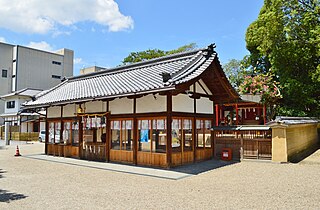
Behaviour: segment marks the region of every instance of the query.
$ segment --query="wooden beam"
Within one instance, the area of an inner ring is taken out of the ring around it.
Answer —
[[[202,89],[206,94],[207,95],[209,96],[210,95],[199,81],[199,79],[197,82]]]

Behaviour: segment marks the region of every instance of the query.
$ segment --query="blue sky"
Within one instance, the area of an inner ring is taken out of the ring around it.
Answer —
[[[93,0],[57,0],[53,1],[33,0],[26,1],[16,0],[0,0],[0,12],[2,16],[0,20],[0,41],[12,44],[28,46],[51,51],[63,48],[68,48],[74,50],[75,54],[74,75],[79,74],[79,68],[93,66],[112,67],[121,64],[121,60],[131,52],[156,48],[164,50],[170,50],[194,42],[200,47],[204,47],[212,43],[216,43],[218,55],[221,62],[225,63],[232,58],[241,59],[248,53],[245,47],[245,31],[249,24],[256,19],[264,0],[226,0],[222,1],[214,0],[200,0],[196,1],[186,0]]]

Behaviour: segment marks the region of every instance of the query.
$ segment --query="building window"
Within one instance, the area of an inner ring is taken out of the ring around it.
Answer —
[[[8,70],[2,69],[2,76],[3,78],[7,78],[8,76]]]
[[[7,109],[15,108],[15,101],[8,101],[7,104]]]
[[[148,120],[139,120],[138,123],[138,129],[139,133],[138,140],[138,151],[157,153],[166,153],[166,144],[167,140],[166,135],[166,120],[164,119],[152,119]]]
[[[132,129],[133,125],[133,121],[131,120],[112,120],[111,123],[111,149],[118,150],[123,150],[132,151],[133,147],[133,131]]]
[[[183,151],[192,151],[193,149],[193,144],[192,125],[192,121],[191,119],[183,118],[181,119],[173,119],[172,122],[172,152],[181,152],[182,150],[182,145],[183,147]]]
[[[196,121],[197,139],[196,144],[197,148],[203,148],[205,147],[210,148],[211,146],[211,120],[203,120],[197,119]]]
[[[77,146],[79,143],[79,124],[77,120],[74,120],[72,123],[72,144],[73,146]]]
[[[49,136],[48,143],[52,143],[52,144],[56,143],[60,143],[60,137],[61,123],[59,122],[50,122],[49,125]]]
[[[61,76],[56,75],[52,75],[52,78],[57,79],[61,79]]]
[[[59,65],[61,65],[61,62],[56,61],[52,61],[52,64]]]
[[[82,117],[83,129],[83,138],[84,146],[88,145],[89,146],[93,146],[99,144],[105,144],[106,140],[106,127],[105,120],[104,116],[100,117],[96,116],[89,117],[84,116]]]

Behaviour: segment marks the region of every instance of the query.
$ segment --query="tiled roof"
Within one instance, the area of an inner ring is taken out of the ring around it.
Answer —
[[[32,97],[36,95],[42,91],[43,90],[31,88],[25,88],[18,91],[15,91],[15,92],[0,96],[0,98],[4,99],[8,97],[17,96],[27,96]]]
[[[149,60],[133,64],[122,66],[93,73],[69,78],[55,87],[36,96],[36,100],[28,102],[25,106],[29,107],[64,104],[73,102],[86,101],[93,99],[101,99],[147,93],[157,92],[174,89],[176,85],[190,81],[200,75],[212,63],[216,56],[213,44],[205,48],[171,55],[159,58]],[[162,73],[169,73],[170,77],[167,82],[163,80]]]

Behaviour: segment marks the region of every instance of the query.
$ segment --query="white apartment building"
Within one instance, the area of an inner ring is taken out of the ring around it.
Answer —
[[[49,52],[18,45],[13,45],[0,42],[0,96],[8,94],[27,88],[39,89],[44,90],[49,89],[59,84],[64,77],[69,77],[73,76],[73,60],[74,54],[72,50],[66,49],[62,49],[55,52]],[[5,101],[0,100],[0,115],[3,114],[6,106]],[[0,118],[0,126],[4,122],[3,118]]]

